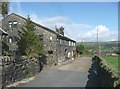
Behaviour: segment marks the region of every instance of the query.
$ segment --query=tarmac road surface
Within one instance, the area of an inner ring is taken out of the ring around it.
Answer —
[[[31,81],[30,81],[27,83],[18,85],[17,87],[97,87],[99,85],[97,79],[97,78],[94,73],[95,72],[90,72],[91,70],[91,66],[92,62],[91,59],[93,58],[89,57],[79,57],[78,59],[70,62],[71,63],[66,63],[66,64],[54,67],[53,67],[46,69],[42,70],[36,77],[36,78]]]

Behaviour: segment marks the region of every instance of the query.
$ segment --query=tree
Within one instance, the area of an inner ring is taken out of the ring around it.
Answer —
[[[25,24],[21,29],[21,32],[19,34],[19,39],[17,43],[18,44],[18,48],[21,54],[23,55],[27,55],[29,57],[27,58],[32,58],[38,55],[38,54],[42,54],[43,52],[43,44],[42,40],[39,39],[39,38],[34,31],[35,31],[35,27],[31,20],[30,19],[28,15],[28,18]]]
[[[85,49],[84,45],[80,44],[81,45],[77,45],[76,48],[76,49],[79,54],[84,54],[82,53],[86,50]]]
[[[4,2],[0,1],[0,14],[4,19],[7,14],[8,14],[9,10],[9,2]],[[5,41],[5,39],[3,39],[1,40],[2,44],[2,54],[5,55],[9,54],[8,50],[8,46]],[[2,27],[1,25],[0,27]]]
[[[9,2],[1,2],[0,0],[0,6],[1,12],[0,12],[4,18],[8,13],[9,11]]]

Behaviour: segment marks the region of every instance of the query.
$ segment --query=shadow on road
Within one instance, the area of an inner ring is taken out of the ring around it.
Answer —
[[[87,89],[91,87],[99,87],[100,85],[97,74],[98,73],[94,70],[96,70],[95,64],[93,62],[90,69],[89,67],[89,71],[87,72],[89,72],[87,84],[86,83],[85,89]]]

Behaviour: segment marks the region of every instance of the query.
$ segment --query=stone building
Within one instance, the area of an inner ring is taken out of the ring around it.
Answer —
[[[57,37],[57,52],[58,56],[57,54],[58,62],[59,64],[60,62],[68,60],[74,58],[73,55],[74,57],[74,53],[76,49],[75,44],[77,43],[75,41],[69,38],[64,36],[64,29],[62,25],[59,29],[57,28],[56,27]]]
[[[64,60],[65,60],[65,56],[67,58],[72,58],[73,54],[73,50],[75,50],[75,43],[77,43],[73,40],[69,38],[64,36],[64,29],[62,26],[60,29],[56,29],[57,32],[54,31],[48,28],[34,22],[32,23],[35,25],[36,31],[35,31],[38,36],[39,36],[41,40],[42,39],[44,43],[43,47],[45,52],[47,53],[46,55],[47,59],[47,63],[55,64],[59,64],[57,63],[60,62]],[[16,38],[18,35],[18,31],[21,31],[21,27],[23,26],[26,21],[26,18],[23,17],[14,13],[12,13],[6,17],[2,20],[2,29],[8,33],[7,40],[7,42],[6,42],[9,47],[9,51],[13,52],[14,54],[17,48],[17,43],[16,45],[17,40]]]

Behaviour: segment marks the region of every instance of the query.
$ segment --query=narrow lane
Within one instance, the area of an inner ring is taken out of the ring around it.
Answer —
[[[87,76],[91,75],[89,73],[91,72],[88,72],[91,67],[91,57],[80,57],[80,58],[76,60],[71,62],[72,63],[67,63],[67,64],[51,68],[43,70],[42,72],[37,75],[35,79],[29,82],[24,84],[18,85],[18,87],[86,87],[88,83],[88,80],[90,83],[89,77]]]

